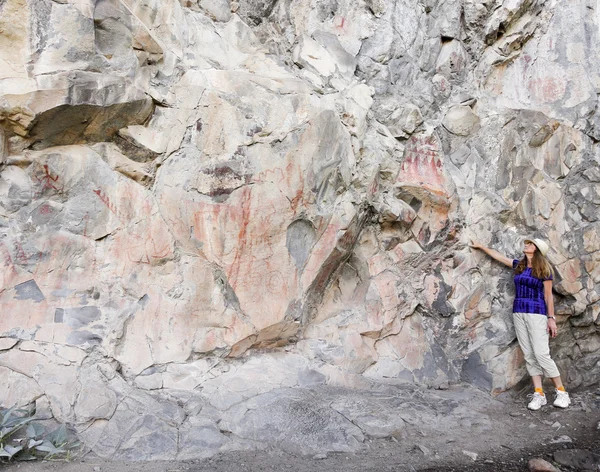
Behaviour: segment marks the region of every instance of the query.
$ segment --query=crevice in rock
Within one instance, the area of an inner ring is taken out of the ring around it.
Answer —
[[[136,141],[128,137],[117,132],[114,136],[113,141],[124,155],[135,162],[142,163],[149,163],[155,160],[161,154],[136,143]]]
[[[335,247],[324,262],[315,278],[307,290],[304,298],[305,300],[301,313],[299,321],[302,328],[307,326],[311,321],[316,311],[320,305],[326,292],[331,284],[338,276],[340,270],[351,255],[354,248],[363,229],[372,216],[374,212],[373,208],[368,204],[363,203],[358,209],[355,216],[349,224],[345,232],[338,240]]]
[[[134,100],[134,101],[102,106],[90,104],[84,104],[72,105],[64,104],[48,110],[34,117],[22,132],[22,136],[30,140],[29,149],[39,150],[54,146],[110,141],[120,128],[133,124],[144,124],[153,111],[152,107],[147,99]],[[22,126],[19,122],[15,121],[13,126]]]

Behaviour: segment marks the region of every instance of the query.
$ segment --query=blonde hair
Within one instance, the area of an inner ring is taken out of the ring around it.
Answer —
[[[546,257],[542,255],[537,246],[532,259],[532,273],[533,277],[544,280],[545,279],[549,279],[553,274],[553,270]],[[515,269],[515,273],[518,274],[522,273],[527,267],[527,257],[524,257],[517,265]]]

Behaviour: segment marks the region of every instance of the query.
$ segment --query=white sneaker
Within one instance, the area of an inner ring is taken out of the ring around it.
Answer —
[[[547,401],[546,396],[541,394],[537,392],[533,394],[528,395],[528,398],[532,398],[528,405],[528,409],[535,411],[540,409],[543,406],[547,404]]]
[[[567,408],[570,404],[570,398],[568,393],[564,391],[556,390],[556,397],[553,403],[555,407],[563,408]]]

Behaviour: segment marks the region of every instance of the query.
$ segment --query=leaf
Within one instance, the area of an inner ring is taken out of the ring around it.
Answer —
[[[45,439],[41,445],[35,446],[35,449],[41,452],[45,452],[54,454],[55,453],[56,453],[61,450],[54,446],[50,441],[46,440]]]
[[[38,423],[34,422],[33,422],[28,425],[26,432],[27,438],[34,439],[42,436],[45,430],[44,426]]]
[[[7,453],[3,447],[1,450],[0,448],[0,458],[5,457],[9,459],[12,457],[8,452]]]
[[[63,424],[46,436],[45,439],[49,441],[54,445],[59,446],[63,445],[67,443],[67,433],[65,425]]]
[[[8,423],[11,419],[13,415],[13,412],[16,411],[16,407],[10,407],[12,408],[4,409],[2,411],[2,415],[0,423],[0,426],[4,426],[8,424]]]
[[[16,432],[22,427],[27,424],[34,420],[31,418],[18,418],[16,421],[10,422],[6,425],[0,429],[0,440],[5,439]]]
[[[30,439],[27,446],[29,450],[43,443],[43,440],[40,440]]]
[[[7,423],[6,427],[14,429],[17,429],[33,421],[33,418],[16,417]]]
[[[5,445],[4,450],[12,454],[13,455],[22,450],[24,448],[21,446],[15,447],[7,445]]]
[[[5,410],[3,414],[2,421],[0,422],[0,426],[12,426],[20,422],[24,419],[28,420],[32,419],[28,415],[28,411],[21,409],[17,409],[14,407],[12,407],[7,410]]]
[[[0,450],[0,457],[6,457],[10,460],[13,456],[23,449],[22,446],[16,447],[5,445],[3,449]]]

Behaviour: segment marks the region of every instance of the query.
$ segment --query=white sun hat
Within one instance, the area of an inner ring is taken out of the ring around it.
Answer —
[[[546,256],[549,250],[549,246],[544,240],[537,238],[526,238],[525,242],[529,241],[533,243],[538,249],[543,256]]]

